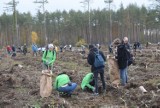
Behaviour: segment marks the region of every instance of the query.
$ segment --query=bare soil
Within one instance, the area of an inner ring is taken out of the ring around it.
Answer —
[[[143,52],[136,52],[135,63],[129,67],[128,72],[129,79],[127,87],[123,88],[124,87],[115,88],[111,86],[109,78],[108,69],[108,65],[106,66],[105,71],[105,77],[107,85],[107,91],[105,96],[101,92],[101,83],[99,80],[99,85],[100,95],[96,97],[92,96],[92,93],[83,92],[80,87],[82,79],[86,73],[90,72],[90,67],[87,62],[87,60],[82,57],[78,52],[72,52],[66,51],[57,55],[57,59],[54,66],[54,71],[64,71],[68,73],[72,77],[72,81],[78,84],[77,88],[71,98],[67,98],[59,97],[58,93],[53,89],[52,95],[47,98],[41,98],[39,92],[39,88],[41,72],[42,71],[41,56],[34,57],[29,53],[25,56],[19,53],[13,60],[9,57],[4,56],[0,61],[0,108],[60,108],[105,108],[109,107],[126,108],[160,108],[160,56],[147,50]],[[140,91],[139,86],[143,86],[147,91],[147,93],[143,93]],[[53,76],[53,81],[55,79]],[[22,65],[22,67],[19,66]]]

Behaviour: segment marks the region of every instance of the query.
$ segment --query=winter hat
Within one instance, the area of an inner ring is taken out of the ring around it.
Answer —
[[[49,48],[53,48],[54,47],[53,44],[49,44],[48,47]]]

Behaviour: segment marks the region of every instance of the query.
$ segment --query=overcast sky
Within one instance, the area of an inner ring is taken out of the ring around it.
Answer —
[[[81,2],[80,4],[80,2],[85,0],[48,0],[49,3],[45,5],[46,10],[50,12],[53,12],[57,10],[67,10],[67,11],[71,10],[71,9],[84,11],[86,9],[81,6],[83,6]],[[31,12],[34,16],[35,14],[39,8],[37,8],[41,5],[40,4],[36,4],[32,3],[36,0],[16,0],[20,2],[19,3],[17,6],[18,11],[21,12]],[[112,7],[112,9],[117,9],[119,8],[121,3],[123,3],[123,4],[125,8],[128,4],[132,3],[136,3],[138,6],[145,5],[147,7],[148,7],[150,3],[151,4],[149,1],[150,0],[113,0]],[[102,9],[104,8],[108,5],[104,3],[104,0],[92,0],[91,5],[90,3],[91,9],[99,9],[97,8]],[[4,11],[4,7],[6,7],[5,3],[7,3],[13,0],[0,0],[0,13],[1,15]],[[43,0],[39,0],[37,1],[41,1]],[[12,12],[8,12],[6,13],[10,13]]]

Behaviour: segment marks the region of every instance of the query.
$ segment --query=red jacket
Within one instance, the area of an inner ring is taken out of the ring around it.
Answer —
[[[12,50],[11,46],[7,46],[7,51],[12,51]]]

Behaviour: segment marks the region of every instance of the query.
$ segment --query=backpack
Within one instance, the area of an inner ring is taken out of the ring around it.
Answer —
[[[48,50],[46,50],[45,57],[45,59],[48,53]],[[54,55],[54,51],[56,50],[53,50],[52,54],[53,52],[53,57]]]
[[[94,66],[95,68],[104,67],[105,65],[104,60],[101,54],[99,54],[99,51],[95,51],[97,52],[94,52],[95,56]]]
[[[128,56],[128,65],[129,67],[132,63],[133,65],[134,60],[133,59],[133,55],[129,53]]]

